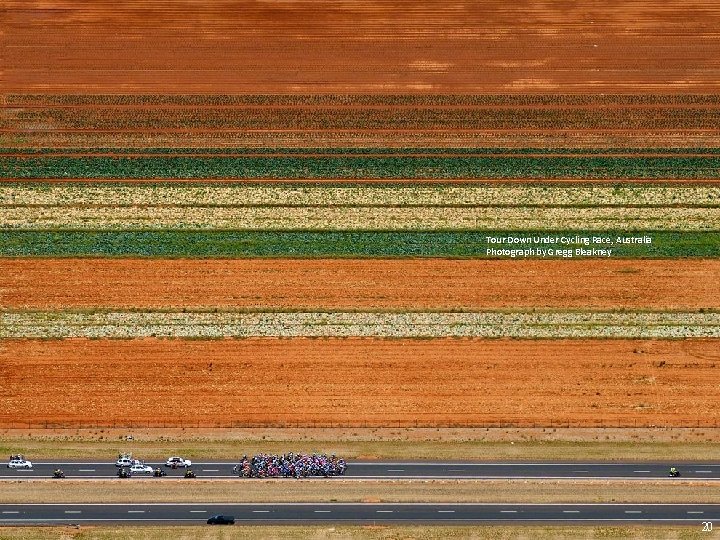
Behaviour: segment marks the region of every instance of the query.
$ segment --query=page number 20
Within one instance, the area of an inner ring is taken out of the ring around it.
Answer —
[[[706,521],[707,522],[702,522],[702,527],[703,525],[702,532],[712,532],[713,530],[713,526],[712,522]]]

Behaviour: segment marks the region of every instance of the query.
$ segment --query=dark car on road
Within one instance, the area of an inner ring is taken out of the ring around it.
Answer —
[[[207,524],[230,525],[235,523],[235,519],[234,516],[224,515],[214,515],[207,520]]]

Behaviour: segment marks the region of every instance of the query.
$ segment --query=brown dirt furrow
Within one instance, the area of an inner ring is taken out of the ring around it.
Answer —
[[[83,111],[130,111],[134,110],[145,111],[165,110],[170,111],[213,110],[226,111],[325,111],[329,109],[336,111],[376,110],[383,111],[390,110],[413,111],[418,110],[461,111],[488,110],[529,111],[539,108],[545,111],[561,110],[590,111],[635,111],[694,110],[716,110],[720,108],[720,103],[694,103],[672,102],[659,104],[655,103],[607,103],[600,100],[596,102],[577,104],[538,103],[534,104],[500,103],[485,104],[469,103],[423,103],[417,104],[363,103],[288,104],[277,103],[255,104],[244,103],[236,104],[190,103],[183,104],[173,103],[54,103],[50,101],[14,102],[16,98],[31,99],[43,96],[38,94],[27,96],[13,95],[7,100],[9,104],[0,104],[0,110],[38,110],[49,109]],[[66,98],[81,97],[88,100],[93,96],[71,95]],[[544,96],[551,99],[563,95],[559,94]],[[445,99],[464,96],[443,96]],[[666,99],[682,96],[661,96]],[[162,100],[173,96],[163,95]],[[262,96],[269,99],[274,96]],[[595,96],[589,95],[590,100]]]
[[[363,260],[304,259],[176,260],[113,259],[20,259],[0,259],[0,308],[49,309],[111,307],[157,308],[170,307],[201,308],[336,309],[507,309],[548,308],[611,309],[695,309],[720,307],[720,260],[513,260],[379,259]]]
[[[639,109],[629,108],[609,109],[553,108],[542,103],[521,109],[485,108],[436,109],[431,107],[397,108],[380,109],[369,107],[360,107],[355,109],[326,107],[317,109],[268,107],[247,109],[199,108],[184,109],[157,107],[141,109],[108,108],[104,109],[40,108],[36,109],[10,108],[2,109],[0,127],[19,131],[51,130],[65,132],[93,129],[111,131],[188,130],[269,131],[273,130],[302,131],[306,132],[356,130],[360,132],[378,130],[405,132],[410,131],[450,131],[475,132],[497,130],[527,130],[616,132],[620,130],[638,131],[655,130],[707,130],[717,132],[717,126],[720,121],[720,108],[666,108]]]
[[[524,130],[504,133],[482,131],[472,132],[458,132],[445,130],[425,132],[356,131],[294,132],[277,131],[227,132],[185,132],[181,133],[149,132],[100,133],[92,131],[66,132],[31,130],[17,131],[4,131],[0,128],[0,142],[14,148],[183,148],[369,148],[486,148],[490,147],[513,148],[545,148],[549,149],[574,148],[720,148],[720,131],[703,130],[699,131],[675,130],[663,132],[654,131],[582,132],[575,130],[550,133],[528,133]]]
[[[631,153],[613,152],[577,153],[570,154],[554,153],[466,152],[390,152],[380,153],[351,151],[340,153],[298,152],[294,153],[284,152],[227,152],[219,153],[197,152],[155,152],[151,151],[119,152],[100,151],[96,152],[65,152],[61,151],[29,152],[2,152],[2,158],[36,159],[51,158],[98,158],[102,157],[130,159],[135,158],[149,158],[154,157],[167,159],[184,158],[202,159],[237,158],[271,159],[276,158],[308,159],[327,158],[356,158],[360,159],[373,158],[389,159],[394,158],[481,158],[491,159],[512,158],[520,159],[527,158],[551,159],[556,158],[594,158],[598,159],[609,158],[665,158],[672,157],[695,158],[715,158],[716,154],[711,153],[685,152],[678,154],[655,152],[650,151]]]
[[[234,422],[285,425],[323,423],[381,426],[514,424],[520,426],[563,424],[578,426],[621,425],[717,425],[720,415],[715,405],[720,398],[717,377],[720,355],[719,340],[654,341],[650,340],[484,340],[478,339],[384,340],[351,338],[347,339],[145,340],[4,340],[0,345],[0,424],[43,421],[81,424],[229,425]]]
[[[716,93],[720,88],[719,68],[720,48],[716,30],[720,25],[720,7],[711,0],[647,0],[631,3],[613,0],[591,6],[554,3],[455,0],[334,2],[330,0],[287,2],[226,1],[219,5],[161,0],[156,2],[55,0],[29,5],[22,0],[5,1],[1,44],[7,52],[3,68],[3,89],[9,93],[57,92],[62,93],[306,93],[310,92],[439,93],[659,93]]]
[[[1,128],[0,132],[15,136],[41,134],[113,134],[117,135],[128,134],[155,134],[159,135],[176,134],[182,135],[201,134],[234,135],[252,134],[257,135],[281,135],[292,134],[317,136],[330,134],[353,135],[369,135],[378,134],[393,135],[397,134],[408,135],[424,134],[437,135],[475,135],[479,136],[492,135],[564,135],[593,135],[602,134],[631,136],[646,133],[650,134],[673,135],[680,133],[690,135],[705,135],[718,136],[718,128],[675,128],[639,130],[627,128],[563,128],[529,129],[524,128],[482,129],[424,128],[413,128],[409,129],[395,128],[391,129],[385,128],[359,129],[355,128],[341,129],[293,128],[248,128],[244,129],[222,128],[116,128],[109,129],[95,128],[36,128],[13,129]]]

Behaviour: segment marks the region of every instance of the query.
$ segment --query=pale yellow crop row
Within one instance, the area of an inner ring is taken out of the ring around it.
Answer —
[[[559,187],[555,186],[352,186],[345,187],[299,186],[210,186],[86,185],[0,185],[0,205],[195,205],[199,206],[218,205],[295,205],[299,206],[326,205],[443,205],[447,206],[510,205],[578,205],[601,206],[652,205],[666,206],[678,204],[694,206],[720,206],[720,187],[700,186],[626,186],[622,187],[590,186]]]
[[[425,207],[384,208],[380,207],[142,207],[5,207],[0,210],[0,228],[33,229],[60,228],[83,229],[227,229],[275,230],[292,229],[317,230],[434,230],[441,229],[464,230],[530,229],[541,230],[563,229],[624,230],[677,230],[696,231],[717,229],[720,225],[720,208],[693,208],[683,207],[661,208],[611,208],[463,207],[459,208]]]
[[[305,312],[297,313],[270,312],[254,313],[222,312],[218,313],[176,312],[0,312],[0,339],[19,338],[139,338],[152,336],[174,338],[266,337],[384,337],[407,338],[441,337],[530,338],[677,338],[720,337],[720,313],[636,312],[559,312],[525,313],[490,312],[460,313],[381,313],[374,312],[340,313]]]

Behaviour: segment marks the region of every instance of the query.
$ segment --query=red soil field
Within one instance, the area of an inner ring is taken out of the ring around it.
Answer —
[[[566,423],[573,426],[717,425],[720,417],[716,366],[720,365],[719,340],[487,340],[477,339],[385,340],[352,338],[348,339],[145,340],[3,340],[0,345],[0,426],[10,427],[25,423],[57,422],[72,425],[196,425],[207,426],[252,423],[285,426],[293,424],[420,425],[511,424],[526,426]]]
[[[529,308],[628,309],[695,309],[720,307],[720,260],[520,260],[386,259],[344,260],[322,259],[157,260],[151,259],[0,259],[0,308],[47,309],[113,307],[154,308],[172,307],[199,308],[388,309],[525,309]]]
[[[597,93],[711,93],[720,90],[720,39],[720,6],[712,0],[610,0],[598,3],[474,1],[468,0],[373,0],[349,2],[299,0],[295,2],[157,0],[153,3],[139,0],[110,1],[54,0],[30,3],[19,0],[7,0],[3,5],[3,27],[0,44],[4,53],[3,88],[5,93],[199,93],[295,93],[299,92],[454,93],[592,92]]]

